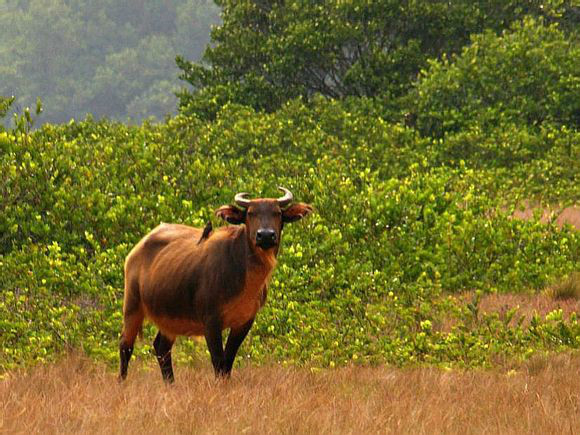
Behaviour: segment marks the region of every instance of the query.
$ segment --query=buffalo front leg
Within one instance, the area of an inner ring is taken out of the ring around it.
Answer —
[[[174,377],[172,365],[171,353],[171,349],[173,345],[174,341],[165,336],[160,332],[158,332],[153,344],[158,362],[160,367],[163,379],[165,382],[172,383],[174,382]]]
[[[218,316],[210,318],[206,321],[205,330],[205,338],[211,357],[212,363],[216,377],[220,377],[225,375],[225,360],[222,337],[222,323]]]
[[[228,377],[230,375],[234,362],[235,358],[240,346],[244,340],[253,325],[254,319],[251,319],[250,321],[238,328],[232,328],[228,337],[226,345],[225,354],[225,373]]]

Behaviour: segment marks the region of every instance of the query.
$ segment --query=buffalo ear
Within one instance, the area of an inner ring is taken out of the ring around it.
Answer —
[[[232,205],[227,205],[219,208],[215,213],[216,216],[221,218],[232,224],[238,225],[245,222],[246,215],[246,211],[238,208]]]
[[[312,206],[304,203],[297,203],[292,205],[283,211],[282,219],[284,223],[289,223],[297,221],[311,213],[313,210]]]

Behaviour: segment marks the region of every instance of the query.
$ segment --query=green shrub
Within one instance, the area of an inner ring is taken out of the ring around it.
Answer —
[[[2,121],[9,111],[14,101],[14,97],[6,97],[0,96],[0,121]],[[0,124],[0,131],[4,131],[4,127]]]
[[[499,36],[490,31],[472,38],[472,43],[456,56],[433,61],[417,83],[415,91],[408,97],[410,110],[417,115],[417,126],[423,134],[442,138],[445,133],[462,131],[467,128],[494,129],[499,123],[506,122],[536,127],[546,122],[579,128],[580,101],[577,97],[580,89],[580,48],[574,40],[564,34],[555,24],[547,26],[540,21],[527,18]]]
[[[210,124],[181,115],[161,125],[130,127],[117,123],[88,121],[59,126],[47,125],[32,133],[4,132],[0,158],[0,314],[1,367],[6,368],[52,358],[69,347],[79,347],[96,358],[116,362],[121,316],[124,258],[136,241],[161,221],[201,226],[213,218],[213,211],[242,190],[258,195],[277,195],[276,185],[288,186],[298,199],[315,205],[314,216],[285,230],[279,265],[272,278],[268,302],[240,353],[256,364],[267,361],[328,366],[351,363],[432,364],[469,366],[490,364],[496,354],[522,358],[539,349],[555,350],[580,346],[580,327],[576,319],[538,318],[530,325],[512,324],[492,315],[482,317],[448,296],[471,288],[490,293],[544,288],[553,278],[573,271],[580,259],[580,235],[537,223],[510,220],[502,213],[501,201],[509,192],[495,185],[496,172],[472,169],[458,161],[454,167],[440,165],[436,147],[411,129],[384,121],[367,102],[345,104],[317,99],[309,106],[293,101],[274,114],[262,114],[242,106],[227,105]],[[205,345],[184,339],[177,347],[180,361],[205,359]],[[137,355],[147,355],[154,332],[152,326],[145,329],[145,343],[136,347]],[[447,332],[436,326],[451,319],[455,326]]]

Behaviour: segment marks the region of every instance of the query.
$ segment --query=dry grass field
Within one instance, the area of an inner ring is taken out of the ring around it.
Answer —
[[[163,385],[156,367],[133,365],[126,383],[118,385],[114,371],[83,358],[72,356],[57,364],[40,366],[26,371],[6,373],[0,382],[0,434],[7,434],[284,434],[516,434],[578,434],[580,430],[580,355],[560,355],[549,357],[537,357],[517,367],[488,370],[448,371],[430,368],[407,369],[355,367],[315,371],[304,368],[262,367],[237,369],[229,381],[216,381],[209,367],[195,369],[177,366],[177,382],[171,386]]]

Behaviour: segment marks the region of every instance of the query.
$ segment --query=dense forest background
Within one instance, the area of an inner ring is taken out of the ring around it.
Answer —
[[[44,102],[44,113],[38,122],[67,123],[71,118],[83,120],[89,112],[96,118],[107,117],[113,119],[139,122],[148,117],[160,119],[165,115],[176,111],[176,92],[180,86],[175,58],[178,54],[192,60],[198,60],[207,44],[211,25],[219,22],[218,8],[211,0],[142,0],[128,1],[106,0],[1,0],[0,8],[0,95],[16,97],[14,108],[33,107],[38,96]]]

